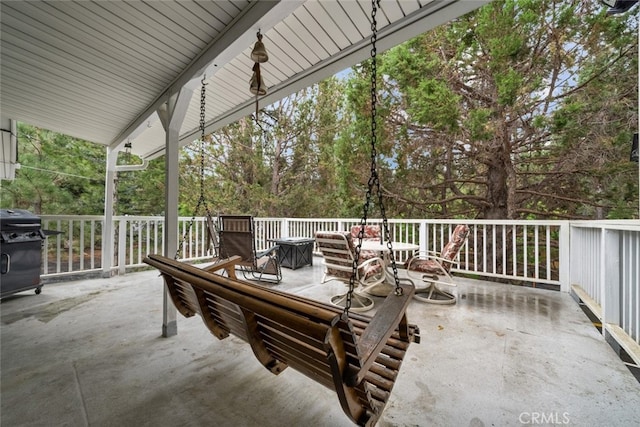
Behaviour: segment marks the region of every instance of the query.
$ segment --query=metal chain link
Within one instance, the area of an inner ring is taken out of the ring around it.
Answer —
[[[205,118],[206,96],[206,76],[204,76],[201,82],[200,113],[200,123],[201,136],[199,142],[200,172],[199,179],[200,192],[197,204],[190,221],[184,233],[174,258],[177,260],[183,249],[186,240],[195,221],[196,216],[201,206],[204,206],[206,214],[210,217],[211,215],[210,211],[205,199],[204,192],[204,160],[205,154],[204,150],[205,136]]]
[[[386,240],[394,276],[395,286],[395,295],[402,295],[402,289],[400,285],[396,263],[393,251],[388,223],[384,206],[377,168],[377,122],[376,118],[377,114],[377,65],[376,61],[377,51],[376,47],[377,37],[377,24],[376,17],[377,11],[380,6],[380,0],[372,0],[371,25],[371,49],[370,53],[371,59],[371,89],[370,93],[371,101],[371,156],[370,175],[362,217],[360,221],[360,229],[358,233],[358,243],[355,248],[355,257],[352,266],[352,273],[350,277],[345,309],[347,315],[352,303],[352,297],[355,287],[355,281],[364,235],[365,228],[367,221],[367,215],[370,207],[374,186],[377,192],[379,207],[383,221],[384,235]]]

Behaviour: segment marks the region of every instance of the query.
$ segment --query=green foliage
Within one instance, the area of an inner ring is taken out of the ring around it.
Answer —
[[[378,98],[376,132],[377,171],[385,198],[386,213],[391,217],[492,218],[638,218],[638,169],[628,160],[630,139],[638,126],[637,8],[622,16],[608,16],[598,2],[563,2],[547,0],[495,0],[478,10],[378,55]],[[179,213],[192,216],[202,190],[212,213],[249,213],[259,216],[319,217],[361,217],[371,166],[370,62],[355,65],[344,79],[330,78],[261,110],[259,123],[248,117],[207,136],[204,148],[204,187],[200,187],[200,146],[188,146],[181,151]],[[105,149],[39,129],[21,126],[19,180],[2,184],[2,207],[24,207],[41,213],[102,214]],[[159,215],[164,211],[164,160],[154,159],[145,171],[118,173],[116,210],[118,214]],[[373,206],[369,216],[380,215],[376,194],[372,194]]]
[[[328,79],[312,87],[266,107],[260,114],[258,123],[250,118],[243,119],[212,134],[206,145],[205,160],[205,198],[214,213],[250,213],[256,216],[285,216],[314,217],[326,215],[339,209],[340,200],[336,198],[337,185],[336,154],[334,150],[334,142],[342,121],[341,109],[343,84],[336,79]],[[181,167],[181,202],[186,206],[196,206],[199,194],[199,184],[194,177],[199,175],[199,156],[197,147],[188,147],[184,152]]]
[[[457,127],[460,113],[459,112],[460,97],[455,94],[447,87],[446,83],[435,79],[425,79],[420,82],[415,90],[409,91],[409,107],[408,111],[418,123],[431,125],[440,130],[455,130]]]
[[[116,215],[160,215],[164,212],[165,198],[165,159],[162,157],[150,161],[146,169],[138,171],[120,172],[117,173],[116,197]],[[185,213],[184,216],[192,214],[190,213]]]
[[[469,130],[470,138],[474,141],[490,140],[493,134],[487,126],[493,113],[492,110],[485,108],[479,108],[469,111],[468,118],[465,122],[465,127]]]
[[[498,95],[497,100],[500,105],[507,106],[511,106],[515,104],[522,89],[524,81],[523,76],[512,68],[510,68],[502,72],[496,73],[495,78]]]
[[[67,136],[19,123],[17,131],[20,169],[16,173],[16,180],[2,182],[2,196],[0,201],[2,208],[18,208],[30,210],[37,214],[101,214],[103,209],[105,165],[106,154],[105,149],[85,141],[76,140]]]

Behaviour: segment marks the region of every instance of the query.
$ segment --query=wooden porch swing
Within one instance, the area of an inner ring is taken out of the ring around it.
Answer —
[[[401,284],[392,258],[396,289],[386,298],[373,317],[350,312],[357,266],[355,262],[344,309],[338,307],[238,279],[235,273],[235,267],[241,257],[222,259],[203,269],[160,255],[149,255],[144,262],[158,269],[163,277],[172,300],[178,311],[187,318],[199,314],[210,332],[219,339],[234,335],[248,343],[259,362],[276,375],[289,367],[336,392],[343,411],[355,424],[371,427],[377,423],[389,398],[410,343],[420,341],[418,326],[408,324],[406,312],[415,290],[412,283]],[[380,201],[381,197],[375,163],[375,73],[376,13],[380,0],[372,0],[372,173],[361,223],[364,230],[373,186],[377,184]],[[361,232],[356,252],[359,253],[362,243]],[[388,224],[384,217],[385,233],[389,235]]]

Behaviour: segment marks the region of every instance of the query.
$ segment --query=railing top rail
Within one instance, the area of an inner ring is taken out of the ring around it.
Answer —
[[[148,221],[146,220],[164,221],[164,216],[144,216],[124,215],[121,215],[117,216],[113,216],[113,219],[118,221],[127,220],[134,221],[139,220],[143,220]],[[189,220],[192,218],[188,217],[179,217],[179,220]]]
[[[588,221],[570,222],[570,226],[574,228],[604,229],[614,230],[629,231],[640,231],[640,220],[619,220],[615,221]]]
[[[435,224],[475,224],[498,225],[557,225],[559,226],[569,224],[570,220],[514,220],[498,219],[494,220],[480,219],[416,219],[394,218],[389,218],[389,222],[416,223],[428,222]],[[332,218],[328,217],[308,218],[287,217],[287,221],[308,222],[328,222],[332,221],[347,222],[359,222],[360,218]],[[257,217],[254,219],[264,221],[281,220],[286,218],[264,217]],[[367,221],[373,223],[378,222],[382,222],[382,218],[369,218]]]
[[[43,220],[104,220],[104,216],[100,215],[63,215],[47,214],[42,215],[37,215]]]
[[[640,220],[582,220],[578,221],[568,220],[524,220],[490,219],[418,219],[390,218],[389,221],[395,223],[420,223],[427,222],[433,224],[466,224],[489,225],[554,225],[558,226],[569,225],[573,227],[588,228],[604,228],[635,231],[640,230]],[[360,218],[332,218],[328,217],[316,218],[299,218],[291,217],[287,218],[275,217],[256,217],[255,219],[261,221],[281,221],[285,219],[289,221],[304,222],[329,222],[333,221],[344,222],[359,222]],[[105,216],[99,215],[59,215],[45,214],[39,216],[44,220],[103,220]],[[164,216],[147,216],[121,215],[112,217],[116,220],[164,220]],[[368,222],[381,222],[382,218],[370,218]],[[180,216],[179,221],[188,221],[191,217]],[[198,220],[204,217],[197,217]]]

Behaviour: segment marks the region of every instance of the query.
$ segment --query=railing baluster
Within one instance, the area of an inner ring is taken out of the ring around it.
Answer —
[[[502,243],[502,274],[505,275],[507,274],[507,252],[506,229],[506,225],[503,224],[501,227]]]
[[[523,228],[523,246],[522,244],[523,250],[523,275],[525,278],[529,277],[528,272],[528,255],[529,257],[527,241],[528,243],[528,229],[527,225],[524,225]]]
[[[491,246],[492,250],[492,273],[497,273],[497,253],[496,236],[497,238],[496,229],[496,225],[492,225],[491,229],[492,231],[492,242]]]
[[[534,277],[535,279],[539,279],[539,249],[538,251],[539,245],[539,226],[535,225],[534,228],[534,249],[533,247],[534,253]]]
[[[56,237],[56,273],[61,273],[61,250],[62,234],[58,234]],[[57,222],[57,231],[62,231],[61,226],[61,222],[59,219]]]
[[[90,269],[95,269],[95,245],[96,247],[95,235],[96,221],[94,220],[90,220],[91,227],[90,228],[90,250],[89,248],[90,256]]]
[[[514,224],[512,227],[512,239],[511,237],[512,243],[512,276],[517,276],[518,274],[517,261],[518,260],[517,255],[517,226]]]
[[[483,249],[482,254],[483,252],[483,257],[482,272],[486,273],[487,271],[487,255],[486,257],[487,249],[487,224],[483,225],[483,235],[482,239],[483,245]]]
[[[546,264],[546,274],[545,278],[548,280],[552,280],[552,269],[551,254],[552,250],[551,239],[551,227],[550,225],[545,228],[545,246],[546,254],[545,252],[546,258],[545,262]]]
[[[68,272],[72,272],[73,270],[73,238],[74,234],[73,231],[73,227],[74,221],[70,219],[68,226],[69,227],[68,232],[68,240],[67,240],[69,248],[68,249]]]
[[[84,227],[85,223],[84,220],[80,220],[80,225],[79,250],[80,270],[84,270],[84,237],[85,239]]]

